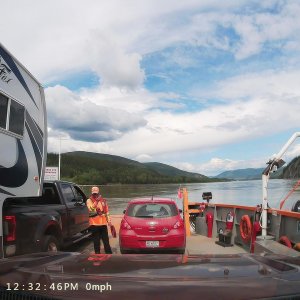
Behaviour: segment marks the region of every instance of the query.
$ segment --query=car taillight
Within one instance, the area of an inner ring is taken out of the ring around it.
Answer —
[[[174,224],[173,228],[176,229],[183,227],[183,223],[179,221],[178,221]]]
[[[10,241],[15,241],[16,237],[16,220],[15,216],[4,216],[4,237],[5,241],[12,242]]]
[[[130,230],[131,228],[131,227],[124,219],[121,224],[121,229],[123,229]]]

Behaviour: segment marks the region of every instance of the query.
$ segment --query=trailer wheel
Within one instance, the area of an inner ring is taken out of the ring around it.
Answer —
[[[44,239],[43,244],[42,250],[46,252],[55,252],[59,251],[60,246],[58,241],[55,236],[50,235],[46,235]]]

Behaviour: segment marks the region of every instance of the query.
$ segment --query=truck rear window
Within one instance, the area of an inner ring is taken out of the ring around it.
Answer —
[[[48,184],[44,184],[43,189],[43,195],[42,197],[43,201],[49,204],[60,204],[60,200],[57,193],[56,188],[54,185]]]

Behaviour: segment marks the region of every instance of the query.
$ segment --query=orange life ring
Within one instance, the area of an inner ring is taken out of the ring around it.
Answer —
[[[252,232],[252,224],[249,216],[247,215],[243,215],[240,221],[240,234],[243,240],[243,241],[247,242],[250,241]]]
[[[279,243],[288,247],[288,248],[292,248],[292,245],[290,241],[287,236],[281,236],[279,240]]]
[[[300,251],[300,243],[296,243],[293,248],[294,249],[298,251]]]

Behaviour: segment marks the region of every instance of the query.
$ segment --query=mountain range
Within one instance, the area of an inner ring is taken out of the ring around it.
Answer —
[[[216,178],[224,178],[234,180],[248,180],[261,179],[262,173],[264,169],[265,168],[247,168],[245,169],[240,169],[227,171],[223,172],[216,176]]]
[[[62,179],[73,181],[79,184],[102,184],[115,183],[128,184],[181,183],[204,182],[235,180],[250,180],[261,179],[264,168],[249,168],[226,171],[219,174],[213,177],[209,177],[202,174],[184,171],[169,165],[157,162],[140,163],[140,162],[122,157],[113,155],[79,151],[75,151],[62,154],[61,165],[61,173]],[[279,169],[276,173],[271,174],[271,178],[300,178],[300,157],[296,157],[286,167]],[[47,166],[58,166],[58,154],[48,153],[47,160]]]
[[[265,168],[248,168],[244,169],[240,169],[228,171],[223,172],[216,176],[214,177],[219,178],[223,178],[231,180],[250,180],[261,179],[262,177],[262,173]],[[279,169],[275,172],[270,175],[271,179],[291,179],[300,178],[300,157],[296,157],[284,167],[283,167]]]

